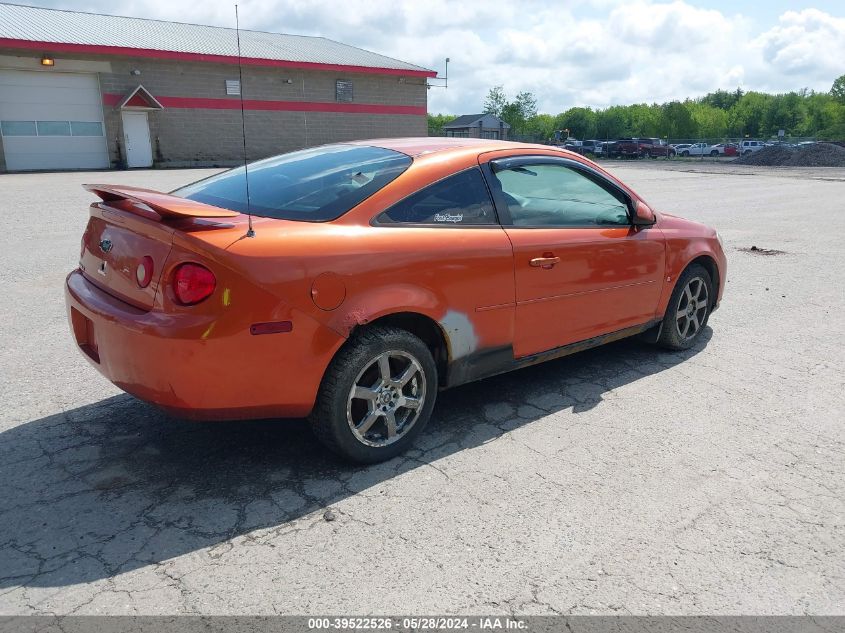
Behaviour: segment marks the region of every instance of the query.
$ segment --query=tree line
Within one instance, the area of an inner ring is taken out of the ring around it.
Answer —
[[[781,129],[790,137],[814,137],[824,140],[845,140],[845,74],[834,82],[829,92],[815,92],[807,89],[781,94],[773,94],[737,89],[733,91],[717,90],[699,98],[663,103],[622,105],[599,109],[587,107],[574,107],[555,115],[538,112],[536,96],[529,92],[521,92],[511,101],[501,85],[490,88],[482,110],[500,117],[511,126],[510,137],[538,141],[553,139],[556,130],[568,130],[571,136],[578,139],[608,139],[630,137],[666,137],[672,139],[766,138],[776,136]],[[430,135],[441,135],[444,127],[454,116],[429,114],[428,121]]]

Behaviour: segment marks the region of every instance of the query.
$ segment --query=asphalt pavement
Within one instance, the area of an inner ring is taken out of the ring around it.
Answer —
[[[119,391],[86,363],[69,335],[62,296],[64,276],[75,266],[91,196],[78,185],[84,182],[117,182],[167,190],[210,173],[202,170],[0,175],[0,395],[0,614],[453,614],[458,613],[845,614],[845,283],[845,170],[797,170],[643,161],[607,165],[657,208],[709,223],[724,237],[730,267],[724,298],[700,344],[685,353],[670,353],[630,340],[444,392],[420,444],[405,456],[371,468],[341,464],[324,452],[302,420],[202,424],[175,420]]]

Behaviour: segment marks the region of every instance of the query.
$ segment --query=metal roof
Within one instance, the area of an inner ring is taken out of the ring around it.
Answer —
[[[3,40],[16,40],[26,43],[52,43],[85,46],[138,49],[200,55],[238,56],[236,29],[219,27],[33,7],[13,4],[0,4],[0,46],[7,45]],[[274,60],[286,62],[381,69],[388,69],[433,75],[434,71],[362,49],[324,38],[244,30],[240,30],[241,55],[244,60]],[[120,54],[114,51],[107,51],[111,54]]]

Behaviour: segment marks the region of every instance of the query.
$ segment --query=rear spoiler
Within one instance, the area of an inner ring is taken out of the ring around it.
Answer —
[[[239,216],[239,212],[209,205],[184,198],[152,190],[129,186],[102,184],[86,184],[82,187],[96,195],[105,202],[116,202],[127,201],[133,206],[139,204],[156,213],[163,219],[194,218],[221,218]]]

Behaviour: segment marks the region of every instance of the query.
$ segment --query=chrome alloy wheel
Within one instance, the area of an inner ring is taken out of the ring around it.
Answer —
[[[708,308],[708,290],[707,285],[701,277],[693,277],[681,293],[677,308],[676,321],[678,332],[682,338],[687,340],[693,338],[700,330],[706,317]]]
[[[351,388],[347,402],[347,421],[356,439],[365,445],[379,447],[390,445],[402,438],[415,424],[422,410],[426,395],[426,379],[420,363],[409,353],[396,350],[383,352],[371,360],[358,375]]]

